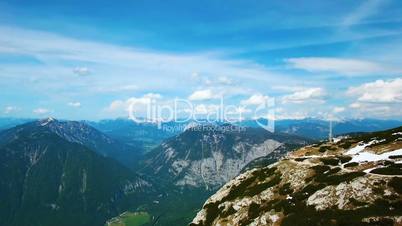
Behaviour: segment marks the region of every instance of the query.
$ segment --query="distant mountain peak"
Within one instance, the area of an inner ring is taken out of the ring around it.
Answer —
[[[48,118],[43,119],[39,121],[41,124],[41,126],[44,126],[52,122],[57,121],[56,119],[52,117],[48,117]]]

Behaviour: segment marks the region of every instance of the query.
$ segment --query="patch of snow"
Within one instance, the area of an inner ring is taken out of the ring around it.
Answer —
[[[353,155],[358,153],[362,151],[368,146],[375,143],[376,142],[378,141],[375,140],[373,140],[368,143],[360,143],[356,146],[350,149],[345,153],[348,155]]]
[[[366,152],[361,152],[353,156],[351,161],[349,162],[371,162],[385,160],[390,160],[389,157],[391,156],[398,155],[402,155],[402,149],[398,149],[393,151],[384,153],[379,155],[377,154]]]
[[[396,132],[392,134],[393,136],[402,135],[402,132]]]
[[[337,143],[342,140],[348,137],[346,136],[339,136],[334,138],[333,137],[333,142],[336,143]]]
[[[375,169],[379,168],[381,168],[377,166],[375,167],[374,167],[367,169],[362,172],[364,172],[368,174],[371,173],[369,172]]]

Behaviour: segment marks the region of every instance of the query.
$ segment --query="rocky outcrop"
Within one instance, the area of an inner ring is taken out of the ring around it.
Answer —
[[[280,161],[267,167],[249,170],[229,182],[207,200],[190,225],[292,225],[402,225],[402,127],[392,130],[339,139],[335,142],[318,144],[305,147],[290,154]]]

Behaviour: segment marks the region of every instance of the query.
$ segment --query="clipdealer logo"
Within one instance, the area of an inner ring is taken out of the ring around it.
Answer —
[[[175,122],[175,125],[169,125],[173,126],[181,125],[183,129],[190,124],[193,123],[205,124],[219,122],[237,125],[246,120],[249,122],[255,122],[254,126],[258,126],[270,132],[274,132],[275,124],[275,99],[271,98],[267,99],[263,102],[256,105],[249,105],[241,104],[237,105],[233,104],[225,104],[223,96],[219,100],[219,104],[211,104],[207,105],[193,102],[187,99],[174,98],[174,100],[161,102],[156,98],[150,97],[147,101],[139,102],[134,101],[129,103],[128,108],[128,115],[131,120],[137,123],[153,123],[157,125],[159,129],[173,129],[166,125],[167,123]]]

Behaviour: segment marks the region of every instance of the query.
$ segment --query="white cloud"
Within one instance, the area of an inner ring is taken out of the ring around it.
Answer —
[[[46,114],[52,112],[48,109],[44,108],[36,108],[38,109],[34,109],[33,112],[33,113],[38,114]]]
[[[19,110],[20,109],[15,106],[6,106],[4,109],[4,113],[7,114],[9,114],[19,111]]]
[[[242,104],[247,105],[259,105],[266,104],[269,99],[269,97],[261,94],[255,94],[251,96],[248,99],[241,101]]]
[[[345,107],[334,107],[333,110],[334,113],[340,113],[345,111]]]
[[[352,103],[348,106],[351,108],[357,109],[361,107],[361,104],[357,102],[353,102],[355,103]]]
[[[77,67],[73,69],[73,72],[78,75],[83,76],[91,74],[91,71],[86,67]]]
[[[385,103],[402,103],[402,78],[397,78],[397,79],[385,81],[383,80],[378,80],[374,82],[366,83],[356,87],[350,87],[347,92],[348,95],[357,97],[357,101],[362,102]]]
[[[77,107],[75,108],[81,107],[81,103],[79,102],[69,102],[67,105],[71,107]]]
[[[155,93],[148,93],[140,97],[131,97],[124,101],[122,100],[116,100],[112,101],[112,102],[107,109],[109,111],[122,111],[120,110],[128,111],[130,106],[133,107],[133,110],[144,110],[144,106],[151,104],[152,101],[155,101],[162,98],[163,97],[159,94]]]
[[[199,90],[192,93],[188,98],[190,100],[206,100],[215,99],[219,98],[219,95],[214,93],[211,89],[207,89],[205,90]]]
[[[352,115],[359,118],[374,117],[386,118],[389,117],[401,117],[402,97],[402,78],[396,78],[398,79],[388,80],[389,81],[379,80],[363,84],[359,86],[348,88],[347,94],[355,98],[355,102],[352,103],[348,106],[353,110]]]
[[[302,58],[290,58],[285,60],[289,65],[289,66],[293,68],[305,70],[311,72],[333,72],[346,75],[350,75],[369,74],[378,73],[390,70],[374,62],[362,60],[354,59],[333,58],[321,57],[304,57]]]
[[[292,94],[284,96],[282,99],[283,103],[303,103],[307,101],[323,101],[323,99],[325,96],[325,92],[322,88],[316,87],[314,88],[308,88],[301,91],[298,91]]]

